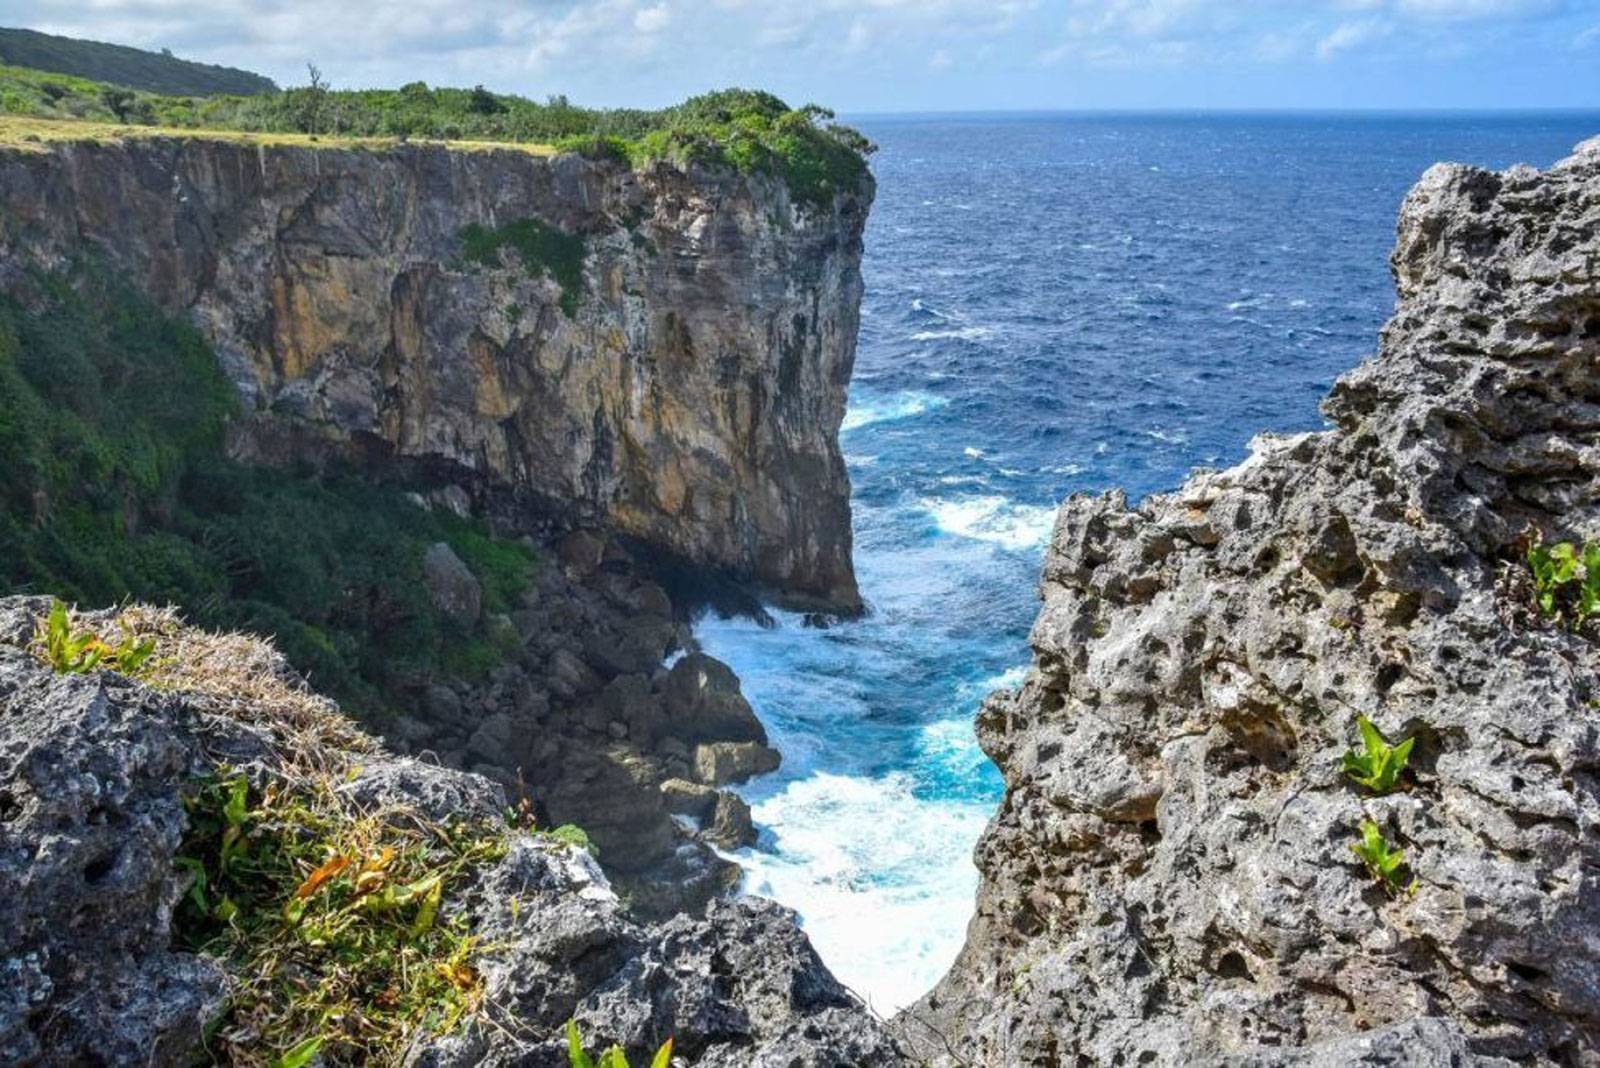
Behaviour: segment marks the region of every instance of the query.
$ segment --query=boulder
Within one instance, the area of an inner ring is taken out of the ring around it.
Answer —
[[[467,566],[446,543],[441,542],[433,544],[423,556],[423,575],[431,603],[439,610],[463,627],[472,627],[478,622],[482,608],[482,592],[480,583]]]
[[[710,786],[722,786],[742,782],[755,776],[776,770],[780,766],[781,756],[777,751],[757,742],[717,742],[698,745],[694,752],[694,771],[699,781]]]
[[[714,808],[710,823],[703,832],[704,838],[722,849],[732,850],[756,845],[757,833],[749,806],[740,796],[727,791],[719,791],[716,796]]]
[[[674,737],[690,744],[698,742],[753,742],[764,746],[767,740],[764,728],[740,690],[739,680],[728,666],[708,655],[696,652],[683,656],[671,668],[663,687],[667,723],[664,729]]]

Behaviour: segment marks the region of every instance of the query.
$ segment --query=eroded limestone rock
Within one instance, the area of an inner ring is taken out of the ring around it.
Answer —
[[[976,851],[983,880],[965,948],[950,975],[898,1025],[935,1063],[1016,1064],[1460,1064],[1492,1059],[1600,1063],[1600,652],[1594,635],[1543,624],[1529,606],[1523,538],[1536,529],[1548,540],[1600,538],[1600,141],[1546,172],[1435,166],[1404,202],[1392,264],[1401,300],[1375,357],[1338,381],[1324,407],[1334,430],[1254,442],[1250,459],[1226,472],[1198,472],[1177,492],[1130,507],[1120,494],[1074,497],[1061,508],[1044,571],[1032,669],[1020,690],[994,695],[979,716],[980,742],[1005,773],[1006,797]],[[1392,739],[1417,738],[1405,788],[1370,797],[1339,769],[1362,712]],[[1417,880],[1415,895],[1385,893],[1349,850],[1366,818],[1402,849]]]

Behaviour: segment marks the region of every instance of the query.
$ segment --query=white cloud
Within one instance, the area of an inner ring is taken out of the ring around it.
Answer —
[[[1318,42],[1315,50],[1318,59],[1326,62],[1345,52],[1351,51],[1388,35],[1391,31],[1390,24],[1374,17],[1342,23]]]

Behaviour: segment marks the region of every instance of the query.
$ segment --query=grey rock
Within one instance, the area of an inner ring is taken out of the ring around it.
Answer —
[[[703,822],[709,820],[716,809],[719,793],[712,787],[679,778],[670,778],[661,783],[660,789],[665,807],[669,813],[688,816]]]
[[[423,574],[432,604],[461,625],[469,627],[475,625],[480,617],[482,605],[482,589],[477,579],[466,565],[447,544],[441,542],[432,545],[423,556]]]
[[[511,717],[503,713],[497,713],[484,719],[468,740],[468,753],[488,762],[509,762],[512,757],[513,727]]]
[[[716,795],[715,804],[710,824],[702,833],[706,839],[721,848],[731,850],[752,846],[757,842],[757,834],[749,805],[739,796],[727,791],[721,791]]]
[[[552,695],[567,701],[571,701],[594,692],[602,686],[602,680],[584,661],[567,649],[557,649],[549,656],[545,669],[545,681]]]
[[[223,1009],[229,985],[218,962],[172,949],[172,910],[187,883],[175,860],[186,825],[181,790],[222,755],[251,774],[272,774],[278,751],[221,705],[150,690],[111,674],[59,677],[17,647],[0,643],[0,1062],[8,1064],[188,1064],[202,1060],[204,1028]],[[897,1066],[905,1061],[885,1027],[828,974],[790,912],[761,901],[717,902],[706,915],[646,926],[629,918],[590,854],[537,836],[514,835],[506,857],[461,887],[460,902],[484,949],[478,959],[494,1023],[475,1022],[456,1035],[420,1043],[409,1058],[413,1065],[567,1065],[563,1024],[575,1016],[593,1048],[622,1041],[640,1062],[671,1034],[685,1063]],[[502,788],[486,779],[387,754],[374,745],[355,758],[356,773],[338,784],[364,812],[401,805],[437,822],[462,817],[498,821],[507,806]],[[23,641],[48,601],[0,598],[0,627],[23,618]],[[708,879],[731,868],[690,858],[680,874]]]
[[[1323,408],[1335,427],[1325,433],[1256,439],[1250,459],[1226,472],[1197,472],[1180,490],[1130,507],[1121,494],[1074,497],[1061,507],[1044,570],[1031,669],[1021,689],[992,696],[978,717],[979,741],[1005,774],[1006,797],[975,851],[982,880],[965,947],[950,974],[896,1025],[929,1061],[999,1065],[1083,1063],[1409,1064],[1600,1063],[1600,893],[1600,791],[1596,785],[1600,650],[1595,636],[1544,624],[1533,611],[1521,536],[1532,528],[1550,539],[1600,537],[1600,159],[1590,153],[1541,173],[1435,166],[1405,200],[1392,262],[1400,300],[1375,357],[1339,380]],[[1362,711],[1391,739],[1417,738],[1407,789],[1373,798],[1340,772]],[[1350,852],[1364,818],[1404,850],[1417,892],[1386,895]]]
[[[757,742],[717,742],[697,746],[694,753],[695,776],[700,782],[713,786],[722,786],[742,782],[752,777],[774,771],[780,766],[781,756],[777,751]]]
[[[684,656],[673,665],[662,690],[668,722],[663,728],[685,743],[704,742],[752,742],[764,745],[767,741],[765,730],[740,691],[739,680],[725,664],[705,654],[696,652]]]

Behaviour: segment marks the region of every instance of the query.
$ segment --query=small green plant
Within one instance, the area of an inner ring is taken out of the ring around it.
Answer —
[[[1382,883],[1386,891],[1392,895],[1415,893],[1417,882],[1415,878],[1407,882],[1400,873],[1404,862],[1403,852],[1389,844],[1375,822],[1365,819],[1360,826],[1361,840],[1349,847],[1363,862],[1374,879]]]
[[[1550,545],[1535,539],[1527,549],[1527,563],[1533,578],[1535,600],[1540,613],[1547,618],[1566,621],[1576,630],[1600,610],[1600,544],[1589,540],[1579,547],[1570,542],[1560,542]]]
[[[86,674],[108,663],[116,671],[131,676],[136,675],[153,655],[156,644],[154,638],[138,639],[128,634],[113,648],[92,631],[78,631],[72,625],[66,604],[58,599],[54,601],[47,616],[38,627],[37,639],[47,661],[57,674]]]
[[[620,1046],[613,1045],[596,1059],[591,1057],[584,1051],[580,1035],[575,1021],[569,1020],[566,1027],[566,1033],[570,1068],[630,1068],[626,1053]],[[650,1061],[650,1068],[669,1068],[673,1043],[670,1037],[656,1052]]]
[[[1363,715],[1357,715],[1357,725],[1363,742],[1364,752],[1349,750],[1343,754],[1343,769],[1354,781],[1377,794],[1386,794],[1394,789],[1407,763],[1415,741],[1415,737],[1408,737],[1397,745],[1390,746],[1372,722]]]
[[[479,1009],[484,987],[475,962],[480,948],[465,911],[451,903],[478,871],[506,855],[505,829],[471,822],[436,824],[411,811],[367,811],[351,806],[331,779],[320,776],[255,785],[226,767],[199,782],[186,802],[190,824],[177,864],[192,876],[187,894],[174,915],[178,944],[222,961],[236,980],[215,1037],[229,1064],[299,1068],[318,1056],[328,1064],[397,1064],[419,1036],[448,1034]]]
[[[560,825],[543,833],[547,838],[564,845],[579,848],[598,856],[598,851],[588,835],[582,828],[575,824],[568,823]]]

